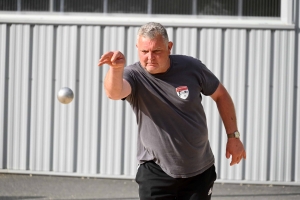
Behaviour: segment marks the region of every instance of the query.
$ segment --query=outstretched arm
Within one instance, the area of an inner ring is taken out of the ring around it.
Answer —
[[[233,133],[238,130],[235,110],[233,102],[229,94],[222,84],[220,83],[216,91],[211,95],[212,99],[216,102],[219,112],[226,130],[227,134]],[[227,144],[226,147],[226,156],[229,160],[231,154],[232,157],[230,165],[238,164],[241,160],[242,158],[246,159],[246,153],[243,145],[240,139],[234,138],[228,138]]]
[[[123,74],[125,63],[125,58],[123,54],[119,51],[111,51],[102,55],[98,63],[98,67],[104,64],[109,64],[110,68],[106,75],[104,82],[104,86],[107,96],[111,99],[118,100],[127,97],[131,92],[131,87],[129,83],[125,80],[123,78]]]

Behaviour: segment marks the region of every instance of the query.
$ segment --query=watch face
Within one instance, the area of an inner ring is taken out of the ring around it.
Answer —
[[[236,131],[234,134],[235,138],[239,138],[240,137],[240,133]]]

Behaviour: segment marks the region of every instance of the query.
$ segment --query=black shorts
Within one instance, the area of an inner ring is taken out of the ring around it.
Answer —
[[[159,200],[157,199],[166,200],[172,199],[185,200],[210,200],[212,192],[213,185],[216,178],[215,166],[214,165],[202,173],[193,177],[187,178],[175,178],[171,177],[164,172],[156,162],[150,161],[141,165],[138,169],[136,176],[136,181],[139,186],[139,196],[141,200]]]

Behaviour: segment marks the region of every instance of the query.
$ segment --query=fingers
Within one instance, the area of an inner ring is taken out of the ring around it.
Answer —
[[[122,53],[121,52],[117,52],[112,55],[111,60],[112,64],[114,64],[114,65],[123,60],[124,58],[122,57],[124,57]]]
[[[233,164],[238,164],[240,161],[239,157],[236,157],[232,156],[232,159],[230,165],[231,166],[235,165]]]
[[[114,52],[108,52],[104,54],[103,54],[99,60],[98,62],[98,66],[100,66],[104,64],[110,64],[111,62],[111,57],[113,56]]]
[[[110,66],[115,68],[122,67],[125,63],[125,58],[123,54],[119,51],[111,51],[102,55],[98,62],[98,66],[100,66],[104,64],[108,64]]]
[[[229,159],[230,157],[230,152],[228,151],[226,151],[226,158]]]
[[[244,151],[243,156],[244,159],[246,159],[246,151]]]
[[[237,139],[230,139],[227,141],[226,150],[226,158],[229,159],[231,155],[232,157],[230,165],[231,166],[235,164],[238,164],[243,158],[246,159],[246,153],[243,145],[241,141]]]
[[[230,166],[232,166],[236,164],[239,164],[242,159],[246,159],[246,152],[244,151],[243,150],[242,154],[238,155],[232,155],[232,157],[231,161]],[[227,159],[231,157],[230,156],[229,152],[227,151],[226,153],[226,157]],[[229,154],[229,156],[227,155]]]

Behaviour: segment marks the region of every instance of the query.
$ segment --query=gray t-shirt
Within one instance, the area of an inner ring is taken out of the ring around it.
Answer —
[[[125,67],[123,78],[129,82],[133,91],[126,99],[131,105],[136,116],[138,125],[137,152],[137,158],[140,164],[152,160],[156,162],[161,167],[165,173],[175,178],[185,178],[194,176],[203,172],[214,164],[214,157],[209,144],[206,117],[201,103],[202,99],[201,93],[205,95],[209,95],[213,94],[219,84],[219,80],[207,68],[201,61],[191,57],[180,55],[170,55],[171,65],[167,72],[159,74],[150,74],[138,62],[132,65]]]

